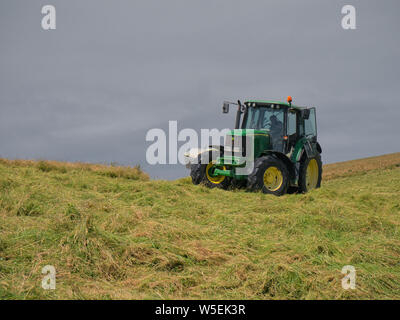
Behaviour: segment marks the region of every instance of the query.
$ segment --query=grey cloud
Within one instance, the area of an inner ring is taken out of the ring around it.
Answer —
[[[352,1],[357,10],[357,30],[347,32],[340,27],[341,9],[346,1],[192,1],[50,1],[57,8],[57,31],[43,31],[40,26],[42,1],[5,0],[0,3],[0,157],[49,158],[58,160],[102,162],[115,161],[124,164],[141,164],[153,177],[170,179],[188,174],[182,166],[148,166],[145,160],[146,132],[153,127],[167,128],[169,120],[179,120],[179,128],[224,128],[233,126],[233,115],[222,116],[220,106],[224,99],[268,98],[282,100],[290,93],[298,104],[317,106],[319,137],[324,150],[323,157],[325,163],[372,155],[400,151],[395,138],[399,136],[398,120],[400,115],[396,94],[400,89],[399,72],[400,41],[396,35],[399,28],[398,12],[400,5],[397,1]]]

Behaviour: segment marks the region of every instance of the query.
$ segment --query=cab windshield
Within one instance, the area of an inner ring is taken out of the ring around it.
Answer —
[[[270,107],[249,107],[245,118],[243,124],[242,128],[245,129],[257,129],[255,130],[264,129],[271,132],[271,134],[276,133],[274,134],[283,135],[284,109],[274,109]]]
[[[248,107],[247,113],[243,121],[243,129],[253,129],[258,130],[262,129],[267,130],[270,136],[271,140],[271,145],[272,149],[281,152],[283,151],[284,119],[284,110],[276,105],[272,109],[272,105],[269,107]]]

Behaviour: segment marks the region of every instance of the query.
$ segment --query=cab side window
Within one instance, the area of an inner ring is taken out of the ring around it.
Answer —
[[[304,121],[304,123],[305,135],[308,136],[312,137],[317,135],[316,122],[316,117],[315,108],[311,108],[310,110],[310,114],[308,119]]]
[[[288,136],[292,135],[296,133],[296,112],[293,112],[293,114],[290,110],[288,113],[287,136],[288,134]]]

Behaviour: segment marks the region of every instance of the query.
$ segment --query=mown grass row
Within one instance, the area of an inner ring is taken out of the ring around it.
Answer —
[[[304,195],[296,194],[278,198],[239,190],[232,191],[212,190],[199,186],[193,186],[188,178],[171,182],[115,177],[92,170],[84,170],[76,168],[44,170],[38,165],[13,165],[0,163],[0,299],[74,298],[133,299],[153,298],[250,299],[335,299],[400,298],[400,168],[360,172],[351,176],[325,181],[322,188]],[[41,268],[48,264],[56,266],[57,284],[56,290],[47,291],[41,288]],[[344,265],[353,265],[357,270],[356,290],[346,291],[341,287],[341,270]]]
[[[133,167],[125,166],[121,166],[115,163],[110,165],[85,163],[79,162],[63,162],[42,160],[38,161],[30,160],[9,160],[0,158],[0,164],[5,166],[14,168],[19,167],[25,167],[29,168],[34,167],[44,172],[52,172],[67,173],[73,171],[86,171],[93,172],[97,174],[113,178],[123,178],[133,180],[138,180],[145,181],[149,180],[149,175],[143,171],[139,165]]]

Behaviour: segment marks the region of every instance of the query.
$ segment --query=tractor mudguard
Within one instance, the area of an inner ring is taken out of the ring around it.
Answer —
[[[311,158],[314,154],[315,153],[312,146],[310,141],[307,141],[304,145],[304,149],[306,153],[308,158]]]
[[[322,153],[322,149],[319,143],[317,142],[312,142],[305,138],[301,138],[296,144],[293,152],[291,156],[291,161],[294,163],[299,162],[302,157],[304,152],[306,152],[308,158],[309,157],[313,157],[319,153]]]
[[[316,147],[317,151],[321,154],[322,153],[322,149],[319,143],[320,142],[316,142]]]

